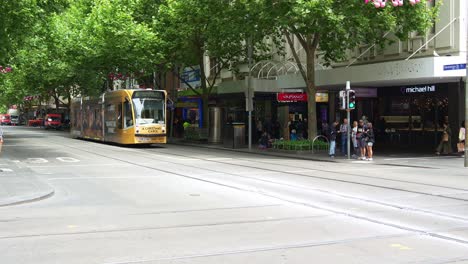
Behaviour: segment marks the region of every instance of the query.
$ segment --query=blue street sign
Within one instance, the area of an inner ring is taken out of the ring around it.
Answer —
[[[444,65],[444,71],[455,70],[461,70],[466,69],[466,65],[468,64],[464,63],[466,64],[456,64]]]

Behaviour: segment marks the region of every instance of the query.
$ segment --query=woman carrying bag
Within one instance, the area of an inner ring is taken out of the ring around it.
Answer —
[[[465,126],[465,121],[463,121],[460,126],[459,135],[459,142],[457,144],[457,149],[460,154],[461,152],[463,157],[464,157],[465,145],[465,135],[466,131]]]

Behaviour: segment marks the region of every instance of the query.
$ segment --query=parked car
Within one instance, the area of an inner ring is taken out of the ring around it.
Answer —
[[[3,125],[11,125],[11,118],[9,114],[0,114],[0,124]]]
[[[63,124],[62,123],[62,118],[61,114],[47,114],[45,118],[44,125],[45,129],[52,129],[50,128],[57,129],[61,129]]]

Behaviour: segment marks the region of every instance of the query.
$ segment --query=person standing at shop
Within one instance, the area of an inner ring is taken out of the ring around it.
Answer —
[[[330,145],[329,154],[330,158],[334,158],[335,156],[336,142],[337,134],[337,130],[338,122],[336,121],[330,126],[329,135]]]
[[[348,119],[344,117],[343,122],[340,126],[340,128],[339,132],[341,135],[341,151],[342,155],[347,155],[347,146],[348,134],[347,136],[348,128]]]
[[[441,141],[438,146],[437,149],[436,155],[444,154],[445,155],[452,153],[451,139],[452,133],[450,128],[447,122],[444,122],[443,125],[443,129]]]
[[[359,122],[355,121],[354,120],[351,133],[351,137],[353,146],[353,158],[357,158],[360,155],[359,152],[357,139],[358,123]]]
[[[366,159],[366,137],[365,133],[366,127],[364,123],[364,120],[360,119],[358,124],[357,133],[356,137],[359,150],[359,155],[360,155],[359,159],[364,160]]]

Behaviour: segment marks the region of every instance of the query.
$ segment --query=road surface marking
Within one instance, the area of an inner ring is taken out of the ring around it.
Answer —
[[[70,157],[57,157],[56,159],[62,162],[72,163],[79,162],[80,162],[80,160]]]
[[[318,170],[311,169],[308,169],[304,170],[288,170],[283,172],[290,173],[301,173],[314,172]]]
[[[48,162],[48,160],[41,158],[28,158],[27,161],[29,163],[33,163],[37,164],[46,163]]]
[[[391,244],[390,247],[397,248],[401,250],[411,250],[412,248],[399,244]]]
[[[422,157],[418,158],[387,158],[383,160],[390,161],[405,160],[420,160],[425,161],[429,160],[426,158],[421,158]]]
[[[13,170],[11,169],[4,168],[0,168],[0,172],[13,172]]]

